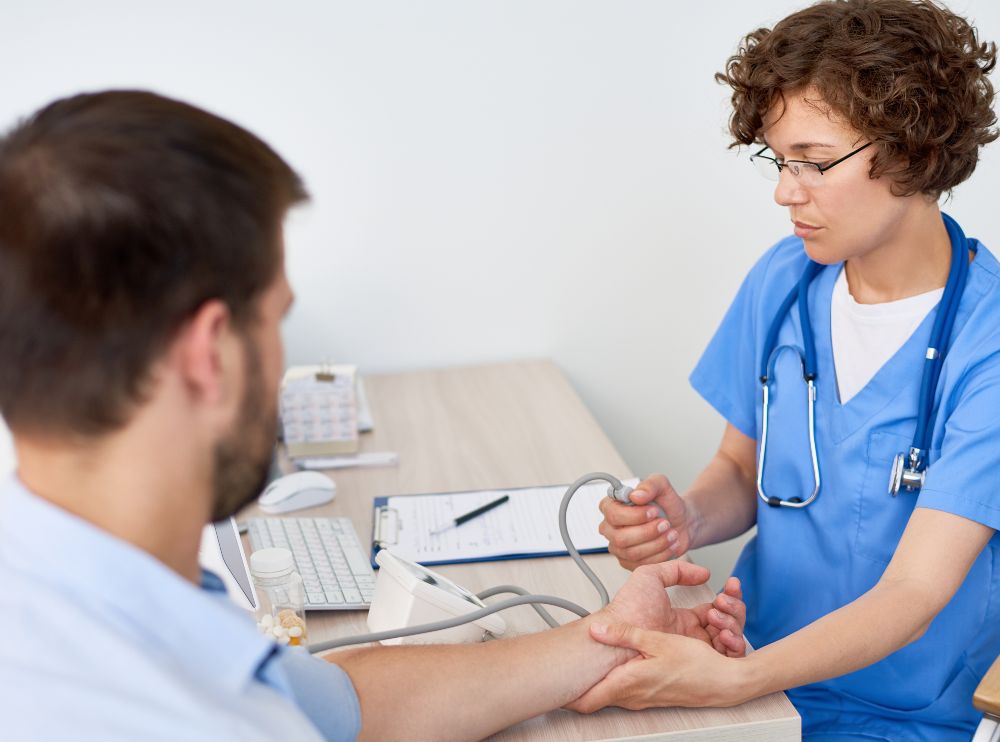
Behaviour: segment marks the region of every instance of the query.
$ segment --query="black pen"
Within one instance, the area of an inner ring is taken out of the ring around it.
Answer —
[[[431,535],[437,535],[451,528],[459,526],[470,520],[491,510],[503,504],[509,500],[509,495],[504,495],[498,499],[481,506],[463,515],[457,517],[451,522],[431,532]]]

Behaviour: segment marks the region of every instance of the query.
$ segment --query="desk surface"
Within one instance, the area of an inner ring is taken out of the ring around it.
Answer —
[[[401,455],[399,467],[335,470],[338,493],[334,503],[294,514],[351,517],[364,543],[370,539],[373,497],[384,495],[568,483],[587,471],[607,471],[623,478],[631,475],[618,453],[558,369],[549,362],[535,361],[466,368],[365,376],[376,429],[362,436],[362,451],[396,451]],[[778,693],[729,709],[654,709],[638,712],[610,708],[586,717],[562,709],[528,720],[493,736],[492,740],[580,740],[635,739],[775,741],[800,740],[800,719],[785,695]],[[474,592],[497,584],[514,583],[535,592],[561,595],[593,610],[600,606],[595,590],[568,557],[548,558],[442,566],[434,568]],[[308,615],[312,641],[367,632],[363,612],[327,612]],[[612,556],[604,554],[586,558],[613,595],[628,577]],[[548,628],[529,606],[503,612],[511,635]],[[689,606],[713,599],[710,589],[704,586],[671,588],[674,605]],[[557,620],[570,620],[574,615],[550,608]],[[258,515],[254,505],[244,515]]]

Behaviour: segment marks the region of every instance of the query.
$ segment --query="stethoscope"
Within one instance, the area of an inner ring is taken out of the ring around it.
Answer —
[[[769,505],[802,508],[814,501],[820,492],[821,478],[815,437],[815,404],[817,399],[815,342],[808,311],[808,288],[825,266],[810,260],[802,276],[783,301],[769,328],[763,348],[759,380],[762,388],[763,418],[756,484],[759,497]],[[799,353],[807,393],[809,440],[814,487],[808,498],[793,497],[787,500],[766,494],[763,487],[764,468],[768,434],[770,385],[773,381],[774,362],[778,351],[777,340],[780,329],[793,304],[797,304],[802,329],[804,352]],[[968,253],[977,251],[976,243],[967,239],[958,223],[948,215],[941,213],[952,245],[952,259],[947,283],[937,311],[925,357],[919,397],[918,418],[914,439],[908,454],[901,452],[894,458],[888,490],[894,498],[902,489],[911,492],[921,490],[927,470],[926,454],[929,448],[936,387],[969,271]]]

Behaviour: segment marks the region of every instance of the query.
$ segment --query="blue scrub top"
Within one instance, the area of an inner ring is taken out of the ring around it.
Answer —
[[[757,533],[740,556],[734,572],[743,582],[748,608],[746,636],[757,647],[776,641],[859,597],[876,584],[892,556],[915,506],[945,511],[1000,529],[1000,310],[1000,263],[981,244],[970,271],[937,389],[928,474],[922,491],[892,497],[886,493],[893,456],[910,448],[915,430],[922,365],[936,309],[932,311],[905,344],[845,406],[839,402],[831,343],[830,312],[832,290],[842,265],[827,266],[811,285],[809,300],[817,353],[816,435],[822,486],[818,499],[804,509],[771,508],[757,498]],[[871,666],[845,676],[788,691],[802,716],[804,735],[851,732],[866,740],[969,740],[980,717],[971,704],[974,688],[1000,652],[1000,534],[994,534],[957,592],[922,638]],[[749,274],[690,379],[695,389],[736,428],[760,442],[762,410],[758,373],[764,337],[783,298],[800,277],[808,260],[800,238],[788,237],[766,253]],[[792,311],[781,329],[776,355],[764,487],[768,495],[805,498],[813,489],[807,434],[806,395],[797,349],[803,347],[798,312]]]

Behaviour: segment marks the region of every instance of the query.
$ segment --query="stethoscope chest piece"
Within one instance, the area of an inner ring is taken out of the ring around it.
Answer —
[[[909,492],[919,491],[923,485],[926,471],[918,470],[916,463],[912,461],[913,456],[911,452],[911,466],[907,466],[907,455],[901,452],[895,456],[889,482],[888,493],[894,497],[903,489]]]

